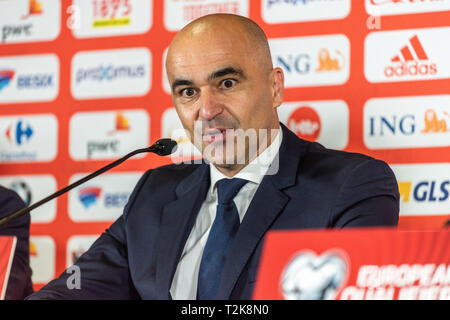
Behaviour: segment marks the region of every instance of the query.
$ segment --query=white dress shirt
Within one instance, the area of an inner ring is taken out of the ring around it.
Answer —
[[[210,178],[211,183],[205,199],[200,209],[195,223],[187,240],[175,273],[170,290],[171,295],[173,300],[195,300],[197,293],[197,285],[199,269],[204,247],[205,247],[208,236],[216,214],[217,200],[217,192],[216,183],[223,178],[231,179],[223,174],[213,165],[210,165]],[[282,130],[280,129],[273,141],[262,153],[233,177],[248,180],[235,197],[234,201],[238,211],[241,222],[264,176],[267,172],[275,157],[279,150],[282,139]]]

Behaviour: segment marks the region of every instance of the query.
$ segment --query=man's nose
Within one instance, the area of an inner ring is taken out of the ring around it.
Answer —
[[[205,89],[207,90],[203,90],[199,100],[200,106],[199,114],[200,118],[206,120],[210,120],[214,118],[223,111],[223,106],[217,98],[217,97],[211,90]]]

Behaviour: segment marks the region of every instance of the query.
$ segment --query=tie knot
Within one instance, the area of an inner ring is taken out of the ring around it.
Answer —
[[[217,182],[218,194],[218,203],[221,204],[229,204],[237,194],[242,187],[247,183],[247,180],[242,179],[238,178],[234,178],[232,179],[223,179]]]

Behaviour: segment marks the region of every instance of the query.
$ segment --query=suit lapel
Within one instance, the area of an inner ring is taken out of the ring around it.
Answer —
[[[233,289],[242,271],[258,245],[267,231],[282,211],[289,199],[282,191],[282,190],[295,184],[299,161],[305,151],[303,145],[299,144],[300,140],[291,132],[281,124],[283,131],[283,140],[278,154],[272,165],[279,165],[277,173],[273,175],[266,175],[263,179],[244,217],[226,261],[219,291],[219,299],[229,299]]]
[[[196,218],[209,186],[209,170],[207,165],[202,165],[189,176],[180,183],[176,189],[177,198],[173,201],[164,206],[161,221],[160,235],[158,236],[157,253],[156,282],[161,294],[161,299],[170,299],[170,288],[173,276],[178,262],[186,241],[195,222]]]

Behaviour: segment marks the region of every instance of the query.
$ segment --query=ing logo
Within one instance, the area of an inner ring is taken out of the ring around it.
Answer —
[[[336,57],[333,58],[330,54],[329,50],[322,48],[319,52],[318,59],[319,65],[316,69],[316,72],[333,71],[339,71],[343,69],[345,58],[344,60],[344,55],[338,50],[336,50]]]
[[[428,109],[425,113],[424,120],[424,129],[420,132],[423,133],[438,133],[449,132],[450,128],[447,127],[447,123],[446,119],[442,118],[438,118],[436,111],[432,109]],[[450,119],[450,114],[446,112],[443,112],[444,115]]]

